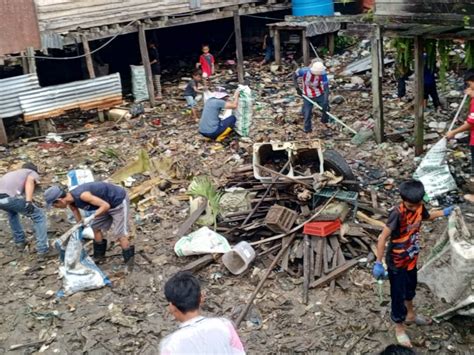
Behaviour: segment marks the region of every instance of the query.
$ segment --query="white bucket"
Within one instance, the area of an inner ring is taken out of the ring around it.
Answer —
[[[247,269],[251,262],[255,259],[256,255],[255,251],[249,243],[245,241],[242,241],[235,245],[232,250],[224,254],[222,258],[222,261],[224,265],[232,274],[237,275],[241,274]]]

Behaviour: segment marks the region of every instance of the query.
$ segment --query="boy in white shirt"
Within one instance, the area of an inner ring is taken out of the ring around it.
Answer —
[[[200,315],[200,306],[203,301],[199,282],[190,272],[180,272],[171,277],[165,285],[165,296],[169,303],[168,307],[170,312],[180,324],[179,329],[162,340],[160,347],[160,352],[162,355],[181,354],[221,354],[244,355],[245,351],[238,335],[233,325],[229,320],[222,318],[208,318]]]

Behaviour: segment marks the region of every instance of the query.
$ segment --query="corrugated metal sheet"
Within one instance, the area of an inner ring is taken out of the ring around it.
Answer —
[[[21,104],[20,106],[19,96],[24,93],[29,92],[40,87],[39,84],[37,74],[28,74],[26,75],[22,75],[0,80],[0,118],[10,117],[22,114]]]
[[[84,110],[95,109],[107,109],[122,103],[122,91],[120,75],[117,73],[110,75],[97,78],[37,89],[21,95],[19,99],[24,116],[26,122],[56,117],[65,113],[69,110],[78,109]]]
[[[49,49],[53,48],[58,49],[63,49],[64,45],[64,39],[62,35],[54,33],[46,32],[42,33],[41,34],[41,48]]]
[[[23,51],[28,47],[40,48],[40,39],[35,5],[34,0],[0,0],[0,55],[14,53]]]

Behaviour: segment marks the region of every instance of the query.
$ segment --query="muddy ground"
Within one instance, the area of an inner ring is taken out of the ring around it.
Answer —
[[[189,203],[182,198],[192,176],[203,174],[210,175],[216,184],[224,183],[232,168],[250,162],[252,142],[302,139],[301,99],[295,99],[289,78],[290,66],[275,75],[251,63],[250,72],[257,97],[254,126],[249,140],[241,141],[239,150],[206,141],[197,135],[197,125],[183,110],[184,104],[176,83],[165,84],[165,99],[162,105],[143,116],[116,124],[112,122],[100,123],[93,117],[84,113],[57,121],[58,132],[87,128],[92,132],[68,137],[61,143],[47,143],[41,140],[18,141],[1,151],[1,174],[18,165],[23,160],[32,160],[39,165],[43,178],[43,189],[52,183],[65,181],[65,173],[70,169],[85,165],[92,170],[97,180],[104,179],[136,156],[140,148],[146,149],[152,157],[167,157],[173,161],[175,172],[171,188],[159,194],[153,203],[135,208],[137,267],[132,274],[126,275],[120,270],[121,259],[119,246],[111,248],[103,268],[113,281],[114,286],[57,299],[54,294],[62,287],[58,275],[58,261],[52,260],[38,266],[33,247],[21,255],[14,251],[5,214],[0,214],[0,313],[0,353],[21,354],[40,352],[47,354],[157,354],[160,340],[178,326],[167,312],[163,289],[165,280],[195,257],[176,257],[172,248],[176,241],[172,233],[188,215]],[[375,353],[395,341],[387,303],[381,307],[370,271],[371,265],[361,264],[349,272],[350,288],[343,292],[338,286],[333,293],[326,287],[311,290],[308,306],[301,303],[302,278],[296,278],[276,268],[255,302],[255,307],[238,329],[246,349],[250,354],[280,352]],[[318,125],[312,138],[324,138],[327,146],[336,148],[345,156],[362,184],[361,199],[370,201],[369,187],[376,187],[381,208],[387,209],[397,201],[396,185],[413,173],[416,164],[409,134],[400,142],[390,142],[377,146],[372,140],[358,147],[350,143],[350,135],[336,130],[332,136],[322,136]],[[269,261],[259,257],[252,268],[241,276],[233,276],[220,264],[212,264],[198,273],[205,295],[204,314],[234,318],[252,292]],[[473,320],[457,318],[425,328],[412,326],[407,330],[418,353],[469,353],[474,351]],[[332,112],[352,123],[370,117],[371,95],[360,95],[367,90],[344,90],[341,81],[331,93],[345,96],[344,104],[332,105]],[[397,102],[389,98],[395,90],[392,81],[387,80],[384,91],[389,130],[413,128],[410,104]],[[446,307],[421,285],[416,298],[417,309],[423,314],[432,315]],[[445,228],[446,220],[425,224],[423,235],[425,256]],[[70,226],[63,211],[48,211],[51,241]],[[452,162],[461,173],[468,164],[467,149],[455,148],[466,154],[456,156]],[[232,77],[227,70],[217,76],[215,83],[232,83]],[[447,121],[454,113],[448,110],[439,116],[431,114],[432,119]],[[30,241],[34,241],[30,223],[25,221]],[[384,299],[389,300],[388,282],[384,282]],[[151,123],[156,118],[161,118],[161,125],[156,126]],[[24,345],[13,351],[8,350],[15,344]],[[137,183],[148,176],[137,176]],[[469,206],[462,205],[470,213]]]

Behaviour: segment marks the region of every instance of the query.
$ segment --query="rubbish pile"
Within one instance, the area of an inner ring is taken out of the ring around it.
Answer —
[[[303,302],[308,303],[308,289],[329,284],[333,290],[336,284],[345,291],[350,287],[343,274],[359,262],[367,262],[367,254],[373,260],[377,235],[383,228],[383,222],[368,216],[362,210],[377,214],[376,218],[385,217],[386,213],[378,208],[375,196],[372,204],[360,201],[358,192],[359,186],[348,164],[337,151],[326,149],[320,140],[276,143],[258,143],[253,145],[253,163],[232,170],[231,176],[218,192],[211,186],[209,181],[201,178],[192,182],[188,192],[194,195],[199,188],[201,198],[198,203],[191,199],[190,215],[174,235],[181,239],[174,245],[177,256],[220,253],[224,265],[234,275],[242,274],[255,257],[270,262],[276,260],[280,268],[293,277],[304,277]],[[199,260],[194,261],[183,269],[196,271],[213,261],[212,256],[206,255]],[[216,226],[216,233],[204,227],[185,236],[195,222],[209,227]],[[227,241],[236,245],[231,251]]]

